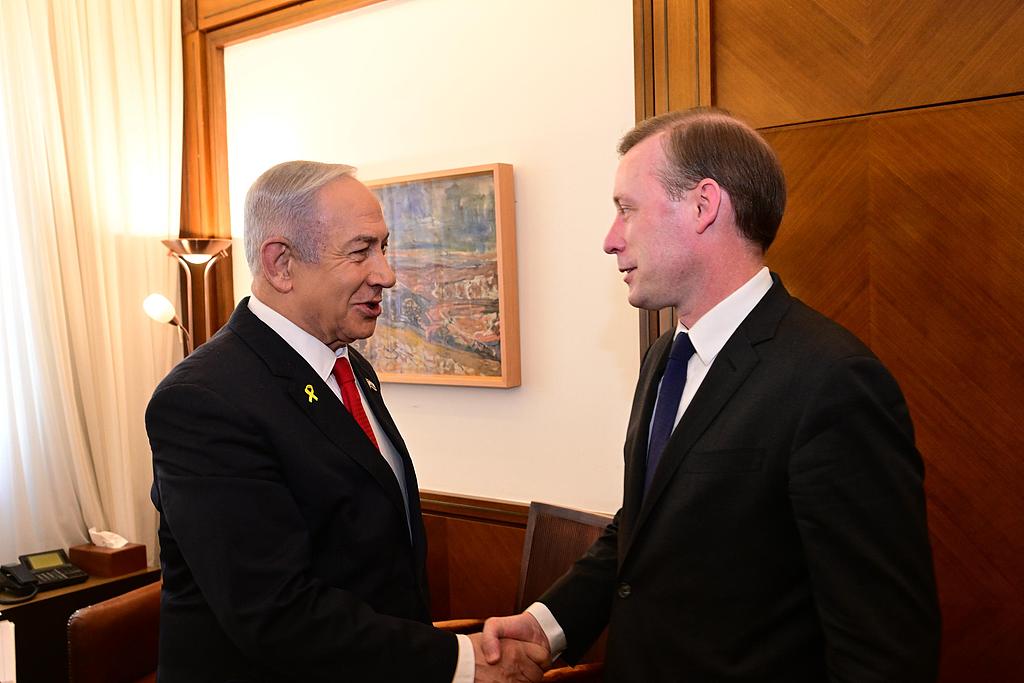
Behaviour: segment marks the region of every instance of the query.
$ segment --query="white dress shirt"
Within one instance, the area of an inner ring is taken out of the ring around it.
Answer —
[[[676,336],[681,332],[688,333],[695,350],[688,363],[686,381],[674,423],[678,424],[718,354],[743,321],[769,290],[773,282],[768,267],[762,267],[753,277],[707,312],[689,330],[680,322],[677,327]],[[537,601],[525,610],[535,617],[547,636],[553,659],[566,650],[567,643],[564,632],[548,608]]]
[[[250,311],[276,333],[304,359],[325,382],[338,399],[344,403],[339,384],[332,373],[337,358],[348,358],[347,345],[335,351],[259,300],[255,295],[251,295],[248,304]],[[391,468],[401,489],[406,507],[407,521],[410,525],[408,493],[406,486],[404,467],[400,456],[391,441],[383,430],[371,406],[367,401],[361,383],[357,381],[356,386],[381,453]],[[475,670],[475,659],[471,642],[467,636],[458,633],[459,651],[457,665],[452,683],[473,683]],[[411,526],[409,525],[410,543],[411,539]]]
[[[682,332],[688,333],[695,350],[688,363],[686,381],[673,426],[678,425],[686,409],[709,371],[714,360],[742,322],[770,289],[772,281],[769,269],[763,266],[753,277],[707,312],[688,330],[681,322],[677,325],[676,336]],[[661,384],[659,379],[659,393]]]

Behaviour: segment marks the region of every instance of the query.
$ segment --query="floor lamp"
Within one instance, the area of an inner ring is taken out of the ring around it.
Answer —
[[[169,301],[158,294],[150,295],[143,304],[147,314],[156,321],[175,325],[183,332],[186,356],[212,334],[209,277],[213,265],[229,254],[231,239],[206,238],[202,239],[185,238],[161,241],[169,250],[169,255],[175,257],[181,267],[185,288],[185,304],[187,312],[187,328],[182,325]],[[205,327],[199,331],[195,317],[196,302],[201,301],[203,306]]]

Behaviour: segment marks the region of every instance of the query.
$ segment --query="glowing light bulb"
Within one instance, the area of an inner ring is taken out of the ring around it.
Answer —
[[[176,312],[174,307],[168,299],[159,293],[154,293],[147,296],[143,303],[143,307],[147,315],[153,320],[160,323],[170,323],[176,318]]]

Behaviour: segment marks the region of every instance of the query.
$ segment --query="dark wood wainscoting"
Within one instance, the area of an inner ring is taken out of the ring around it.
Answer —
[[[454,495],[430,491],[421,491],[421,501],[428,542],[428,568],[431,591],[433,619],[483,618],[513,613],[515,602],[529,508],[526,504]]]

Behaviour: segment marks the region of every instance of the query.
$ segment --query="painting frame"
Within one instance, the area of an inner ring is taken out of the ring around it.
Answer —
[[[480,165],[363,181],[379,197],[389,197],[382,205],[391,235],[389,260],[396,272],[396,287],[405,287],[403,277],[413,278],[410,267],[403,267],[403,253],[410,253],[403,245],[403,221],[415,219],[388,210],[400,202],[391,201],[395,193],[424,191],[425,186],[452,188],[477,176],[493,189],[493,252],[482,252],[480,267],[495,274],[497,281],[496,305],[488,304],[497,314],[497,339],[497,374],[473,374],[395,370],[393,366],[403,364],[396,353],[386,360],[381,357],[393,337],[403,332],[408,340],[415,327],[390,325],[387,314],[380,319],[374,336],[357,345],[374,366],[381,381],[393,383],[502,388],[518,387],[521,381],[513,166],[505,162]],[[419,364],[431,347],[438,348],[424,336],[416,340],[412,351],[421,354],[408,365]],[[439,261],[450,253],[447,244],[410,250],[417,253],[435,251]],[[444,300],[447,306],[463,305],[472,300],[453,297]],[[466,356],[466,351],[459,349],[450,352]],[[488,359],[486,364],[493,369],[494,359]],[[438,282],[434,282],[433,291],[438,291]],[[387,296],[397,296],[394,289]],[[494,337],[493,330],[485,332]],[[493,354],[493,343],[488,347]],[[421,280],[420,290],[425,291]]]

